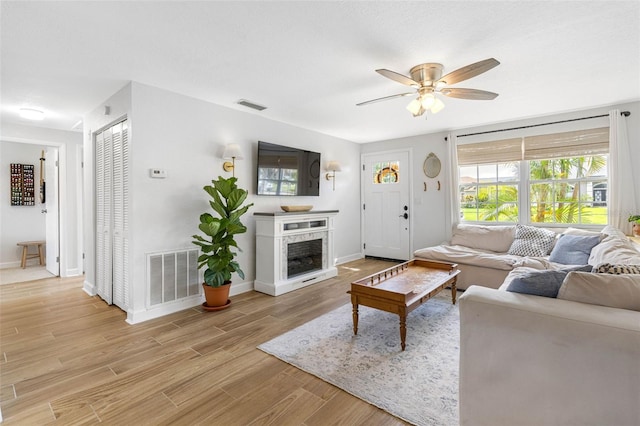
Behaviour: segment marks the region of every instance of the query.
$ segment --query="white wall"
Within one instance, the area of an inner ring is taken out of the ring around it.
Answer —
[[[392,150],[406,150],[411,149],[412,155],[410,159],[412,172],[411,178],[413,183],[412,205],[409,213],[412,217],[413,248],[418,248],[438,244],[447,238],[447,233],[444,224],[447,207],[447,199],[446,195],[448,167],[447,156],[447,145],[444,139],[446,135],[445,133],[436,133],[372,143],[363,144],[360,151],[364,154]],[[432,152],[441,160],[442,167],[440,174],[435,178],[428,178],[423,171],[423,164],[427,156]],[[439,180],[441,190],[437,190]],[[424,191],[425,183],[428,190]]]
[[[110,98],[83,117],[84,159],[83,177],[84,181],[83,196],[85,201],[83,205],[83,241],[85,257],[85,279],[84,288],[86,292],[92,295],[96,295],[95,282],[95,192],[95,172],[94,163],[95,153],[93,147],[93,134],[107,126],[124,117],[132,119],[131,102],[131,84],[128,84]],[[134,125],[129,124],[129,134],[130,140],[134,132]],[[108,114],[105,110],[105,105],[109,107]]]
[[[360,146],[354,143],[267,119],[256,113],[242,112],[134,82],[85,118],[85,135],[89,128],[94,131],[105,124],[104,105],[111,106],[111,121],[126,112],[130,117],[131,157],[131,264],[133,269],[130,282],[134,283],[132,311],[144,311],[146,302],[145,283],[146,253],[193,247],[191,235],[198,233],[199,214],[209,210],[208,196],[201,188],[219,175],[228,177],[232,174],[222,171],[223,159],[219,157],[225,144],[238,143],[244,152],[244,159],[236,161],[236,174],[239,186],[249,190],[248,201],[255,203],[243,220],[248,229],[247,233],[238,237],[238,244],[243,250],[237,258],[245,273],[244,285],[255,280],[255,222],[251,213],[261,211],[280,211],[279,206],[285,204],[310,204],[317,210],[337,210],[335,252],[339,262],[360,257],[359,162]],[[321,180],[320,197],[272,197],[255,195],[257,143],[260,140],[322,152],[323,169],[330,160],[339,159],[342,164],[342,171],[338,173],[335,193],[329,180]],[[151,179],[148,174],[151,168],[166,169],[167,179]],[[87,258],[87,279],[93,284],[93,251]],[[85,136],[85,159],[92,164],[92,142]],[[93,199],[93,176],[86,176],[86,194]],[[87,234],[93,233],[93,219],[84,227]],[[243,284],[239,277],[234,277],[232,288]],[[93,165],[85,168],[86,174],[93,174]],[[87,205],[89,217],[93,217],[92,206]],[[92,237],[85,240],[93,246]]]
[[[362,153],[370,153],[405,148],[413,149],[413,201],[414,219],[413,223],[414,239],[414,249],[437,244],[450,238],[449,206],[446,195],[450,189],[448,176],[449,160],[447,144],[444,140],[447,132],[362,144]],[[566,120],[605,114],[614,109],[632,112],[626,119],[629,140],[633,162],[640,164],[640,102],[629,103],[567,113],[499,123],[478,127],[452,130],[453,134],[460,135]],[[595,119],[578,121],[550,126],[536,127],[523,132],[544,132],[565,131],[594,126],[608,126],[608,117]],[[422,173],[422,165],[429,152],[433,152],[440,158],[443,167],[440,175],[435,179],[429,179]],[[460,142],[510,138],[509,131],[458,139]],[[640,204],[640,186],[629,183],[629,190],[635,191],[636,202]],[[433,182],[441,180],[441,191],[433,191]],[[633,182],[640,182],[640,170],[636,168]],[[427,182],[428,190],[423,193],[423,182]],[[640,205],[636,205],[636,211],[640,212]],[[518,134],[522,134],[523,130],[518,130]]]
[[[46,230],[45,215],[41,213],[42,206],[39,197],[40,161],[41,151],[47,147],[42,146],[2,141],[0,147],[0,188],[4,189],[0,193],[0,268],[16,267],[20,265],[22,249],[15,244],[22,241],[45,240]],[[35,200],[35,206],[12,206],[10,196],[10,163],[30,164],[34,166],[35,172],[34,188]],[[33,265],[33,261],[28,264]]]
[[[39,182],[39,163],[40,153],[43,148],[54,147],[59,149],[60,156],[59,160],[60,233],[60,276],[72,276],[82,274],[82,216],[81,212],[82,200],[81,188],[82,182],[80,168],[82,145],[82,136],[80,132],[65,131],[13,124],[2,123],[2,138],[3,154],[5,144],[15,145],[15,149],[34,150],[38,154],[27,163],[36,165],[36,175]],[[10,216],[5,217],[3,210],[1,219],[2,229],[0,264],[19,262],[19,257],[14,257],[16,252],[9,250],[10,242],[5,246],[5,233],[13,233],[23,235],[31,232],[28,221],[22,221],[15,227],[11,227]],[[9,168],[8,164],[15,161],[2,155],[2,179],[8,178]],[[35,216],[41,216],[44,221],[39,204],[38,192],[36,188],[36,206],[29,208]],[[9,184],[0,183],[8,192]],[[37,239],[45,239],[44,231]],[[3,206],[10,203],[2,200]],[[18,207],[24,209],[28,207]]]

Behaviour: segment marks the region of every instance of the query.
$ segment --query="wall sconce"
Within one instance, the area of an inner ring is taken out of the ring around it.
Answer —
[[[341,167],[338,161],[331,161],[328,163],[327,170],[331,173],[326,173],[326,180],[333,180],[333,189],[335,192],[335,172],[337,171],[341,171]]]
[[[235,159],[243,159],[241,148],[238,144],[227,144],[221,157],[226,160],[231,159],[231,162],[227,161],[223,162],[223,169],[227,172],[232,171],[232,176],[235,177]]]

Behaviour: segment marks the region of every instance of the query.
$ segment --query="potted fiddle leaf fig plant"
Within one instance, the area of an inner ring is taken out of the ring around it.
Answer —
[[[232,273],[236,273],[240,278],[244,279],[244,273],[235,258],[238,253],[232,249],[240,250],[234,236],[248,231],[240,219],[254,203],[243,205],[249,192],[236,186],[237,178],[233,177],[226,179],[220,176],[216,180],[212,180],[212,185],[207,185],[203,188],[212,199],[208,202],[216,215],[207,212],[200,215],[199,229],[205,236],[193,235],[193,243],[200,247],[201,254],[198,258],[198,269],[205,268],[203,285],[206,301],[203,307],[207,310],[217,310],[227,308],[230,304],[229,295]]]
[[[627,221],[632,223],[632,231],[634,236],[640,236],[640,215],[630,215]]]

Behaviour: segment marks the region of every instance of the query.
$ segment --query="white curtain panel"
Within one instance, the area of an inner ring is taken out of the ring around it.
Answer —
[[[458,193],[459,189],[459,185],[457,147],[457,139],[456,135],[450,133],[447,137],[448,145],[449,163],[448,174],[450,184],[448,194],[449,194],[450,218],[450,232],[452,232],[453,227],[460,222],[459,211],[460,213],[460,202]]]
[[[631,235],[631,225],[627,220],[630,215],[640,214],[635,198],[633,183],[639,181],[634,178],[625,117],[621,115],[620,110],[616,109],[609,112],[610,129],[609,148],[609,178],[608,199],[608,224],[622,230],[626,235]]]

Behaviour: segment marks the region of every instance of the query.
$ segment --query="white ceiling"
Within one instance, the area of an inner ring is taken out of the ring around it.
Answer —
[[[68,130],[84,115],[132,80],[356,142],[368,142],[640,100],[640,1],[466,1],[375,1],[220,2],[142,1],[41,2],[4,0],[1,4],[1,90],[2,122],[28,124],[16,115],[20,106],[44,109],[48,118],[32,125]],[[444,98],[446,108],[438,114],[414,119],[406,109],[410,96],[359,107],[355,103],[406,91],[407,87],[378,75],[374,70],[383,67],[407,75],[411,66],[426,62],[444,63],[444,73],[493,56],[502,64],[484,74],[455,85],[500,93],[494,101],[478,101]],[[269,108],[259,113],[235,104],[241,97]]]

